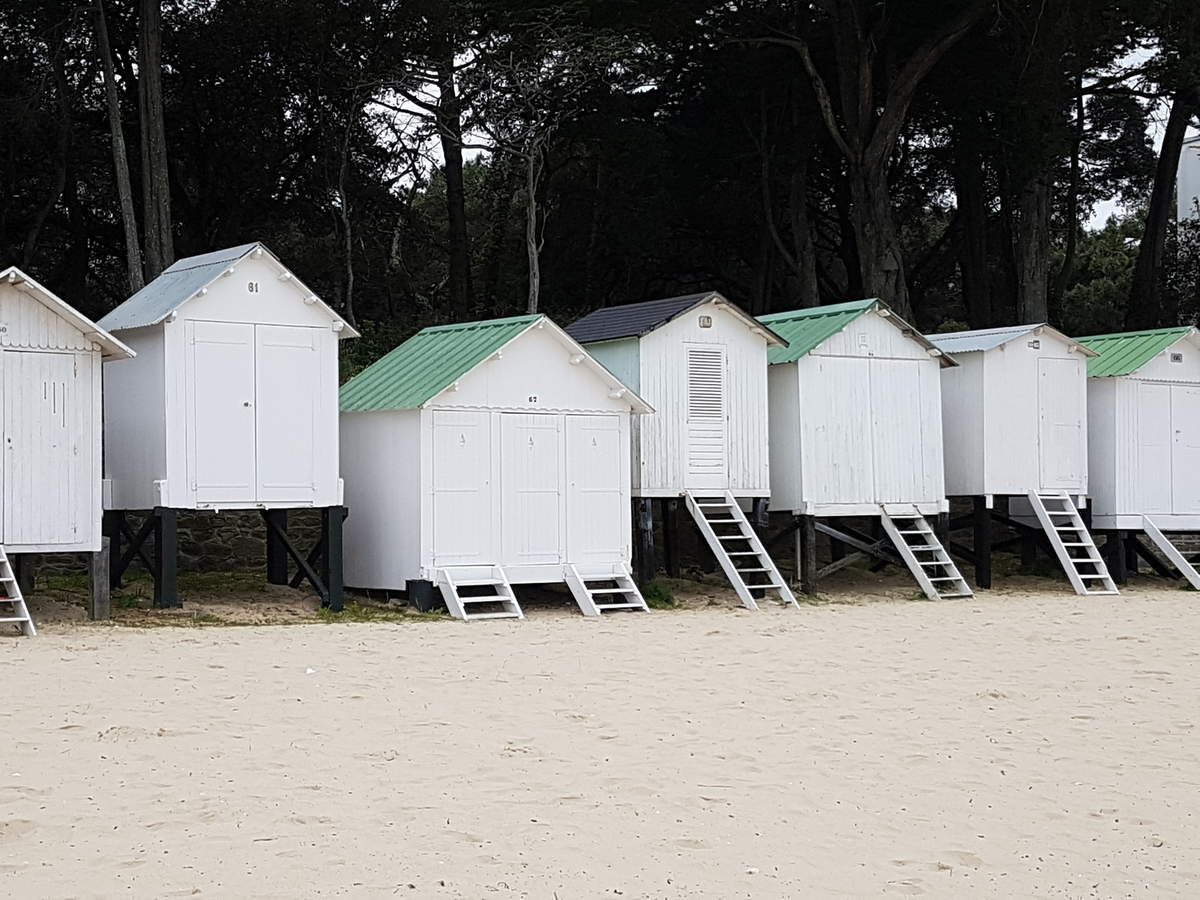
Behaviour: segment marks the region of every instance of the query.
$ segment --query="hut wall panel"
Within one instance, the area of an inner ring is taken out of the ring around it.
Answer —
[[[871,357],[901,359],[929,359],[926,348],[906,335],[903,331],[875,310],[860,317],[840,332],[832,336],[811,351],[810,355],[823,356],[836,356]]]
[[[1180,340],[1140,368],[1136,374],[1136,378],[1147,380],[1192,383],[1200,383],[1200,347],[1192,340]],[[1172,362],[1172,354],[1182,356],[1182,362]]]
[[[114,509],[148,509],[160,502],[153,483],[167,477],[167,436],[172,430],[165,426],[167,413],[163,330],[156,328],[144,328],[121,333],[119,338],[138,354],[136,358],[108,363],[104,373],[104,449],[105,473],[112,482],[112,501]]]
[[[956,356],[959,366],[944,368],[941,374],[942,411],[944,431],[945,478],[947,493],[951,496],[961,496],[985,494],[985,425],[986,421],[984,385],[986,353],[975,352]]]
[[[73,323],[64,319],[37,299],[24,291],[20,285],[2,284],[0,288],[0,347],[26,348],[47,350],[90,351],[94,345]]]
[[[1117,443],[1122,436],[1117,427],[1117,395],[1122,379],[1110,378],[1088,379],[1087,389],[1089,494],[1092,502],[1092,510],[1095,515],[1115,515],[1119,512],[1118,491],[1120,449]]]
[[[769,393],[769,442],[771,507],[779,511],[793,511],[800,509],[802,494],[802,448],[799,411],[801,407],[797,364],[782,364],[769,367],[767,373]]]

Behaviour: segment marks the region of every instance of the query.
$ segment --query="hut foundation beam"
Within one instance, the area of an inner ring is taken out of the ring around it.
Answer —
[[[183,606],[178,594],[178,547],[177,510],[169,508],[156,507],[150,520],[155,534],[154,567],[154,607],[159,608],[175,608]]]
[[[279,529],[267,528],[266,551],[266,571],[268,583],[276,585],[284,585],[288,583],[288,558],[287,549],[277,536],[280,531],[286,533],[288,525],[288,513],[286,509],[273,509],[262,512],[264,519],[274,519]]]
[[[796,569],[799,579],[799,585],[802,592],[810,596],[816,594],[817,570],[816,537],[816,521],[814,516],[805,515],[800,517],[799,526],[796,530]]]
[[[111,587],[110,582],[111,564],[110,560],[111,550],[111,537],[103,536],[101,540],[101,549],[89,556],[89,589],[88,610],[89,618],[94,621],[108,621],[111,617]]]
[[[992,512],[985,497],[977,496],[973,498],[973,537],[975,580],[977,586],[984,589],[991,589],[992,583],[993,528]]]
[[[668,577],[675,578],[679,577],[679,561],[677,541],[678,535],[678,500],[667,498],[660,501],[660,513],[662,520],[664,571]]]
[[[639,497],[634,500],[636,529],[637,533],[637,579],[640,585],[646,585],[653,580],[656,570],[653,505],[652,498]]]

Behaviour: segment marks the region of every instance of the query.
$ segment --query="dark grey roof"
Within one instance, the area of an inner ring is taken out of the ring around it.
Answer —
[[[746,322],[748,327],[763,331],[769,344],[786,345],[784,341],[735,304],[731,303],[716,291],[707,292],[598,309],[578,320],[564,330],[580,344],[585,344],[630,337],[641,337],[705,302],[717,301]]]

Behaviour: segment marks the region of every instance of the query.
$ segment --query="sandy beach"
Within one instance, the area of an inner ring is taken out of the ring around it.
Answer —
[[[535,608],[525,622],[414,621],[229,627],[135,627],[48,623],[37,639],[0,637],[0,668],[9,698],[0,713],[0,895],[15,897],[665,897],[935,896],[1138,897],[1195,896],[1200,889],[1200,738],[1196,726],[1200,657],[1200,596],[1169,587],[1133,588],[1118,598],[1077,598],[1062,583],[1046,582],[1047,590],[992,591],[966,603],[886,599],[745,612],[726,605],[586,620],[564,608]]]

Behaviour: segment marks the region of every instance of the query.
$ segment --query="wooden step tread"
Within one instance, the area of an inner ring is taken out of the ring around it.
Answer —
[[[643,609],[643,604],[631,601],[627,603],[596,604],[596,608],[601,611],[609,610],[630,609]]]
[[[604,588],[586,588],[587,592],[594,595],[601,594],[610,594],[633,593],[634,588],[630,587]]]

